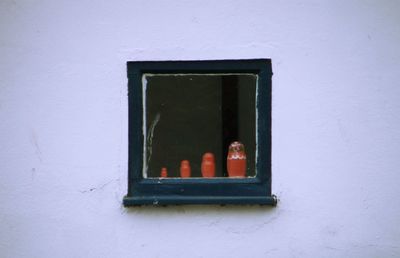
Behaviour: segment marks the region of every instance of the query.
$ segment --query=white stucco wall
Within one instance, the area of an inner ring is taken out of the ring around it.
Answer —
[[[232,1],[35,1],[1,0],[0,8],[0,257],[260,257],[400,257],[400,161],[399,157],[400,147],[400,1]],[[236,59],[240,58],[271,58],[273,63],[273,191],[281,200],[276,208],[200,206],[125,209],[120,205],[127,188],[127,93],[126,60]]]

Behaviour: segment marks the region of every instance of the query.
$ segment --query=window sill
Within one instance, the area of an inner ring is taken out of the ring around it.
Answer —
[[[155,205],[154,206],[189,204],[198,205],[204,204],[217,205],[257,205],[267,205],[276,206],[277,202],[277,199],[275,195],[269,196],[185,196],[173,195],[163,196],[158,196],[131,197],[125,196],[123,202],[125,206]]]

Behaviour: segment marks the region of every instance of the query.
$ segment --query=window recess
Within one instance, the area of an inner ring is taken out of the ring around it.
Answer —
[[[197,204],[276,204],[276,197],[271,194],[271,62],[268,58],[247,60],[177,61],[140,61],[128,62],[129,133],[129,166],[128,193],[124,199],[124,206],[141,205]]]

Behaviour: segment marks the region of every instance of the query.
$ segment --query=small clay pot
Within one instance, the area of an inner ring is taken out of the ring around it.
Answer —
[[[227,168],[229,177],[245,177],[246,173],[247,166],[246,161],[246,156],[243,144],[239,142],[235,141],[229,146],[229,150],[227,158]]]
[[[215,161],[214,154],[212,153],[205,153],[202,158],[201,168],[201,172],[203,177],[215,177]]]
[[[167,168],[163,167],[161,170],[160,176],[161,178],[165,178],[169,176],[168,175]]]
[[[180,170],[180,174],[182,178],[187,178],[191,177],[191,169],[190,164],[188,160],[183,160],[181,161]]]

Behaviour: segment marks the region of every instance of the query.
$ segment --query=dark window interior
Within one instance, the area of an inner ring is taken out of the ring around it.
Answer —
[[[145,173],[144,177],[159,177],[162,166],[168,169],[168,177],[178,177],[181,160],[189,160],[191,168],[191,177],[201,177],[200,168],[203,154],[207,152],[213,153],[215,157],[216,177],[227,177],[226,160],[229,145],[234,141],[239,141],[244,144],[247,160],[246,177],[256,176],[255,166],[256,154],[256,95],[257,75],[253,74],[145,74],[143,79],[144,83],[145,109]]]

